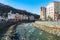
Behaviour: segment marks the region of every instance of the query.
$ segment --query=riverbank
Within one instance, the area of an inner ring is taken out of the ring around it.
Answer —
[[[13,35],[13,33],[16,33],[16,27],[21,24],[24,23],[30,23],[25,21],[24,21],[22,22],[17,22],[14,24],[10,26],[9,25],[9,29],[8,27],[6,31],[3,35],[2,33],[3,37],[0,39],[5,40],[3,39],[8,39],[9,40],[11,38],[9,37]]]
[[[19,26],[20,22],[17,23],[12,25],[8,28],[8,29],[3,35],[1,38],[1,40],[6,40],[4,39],[8,40],[7,39],[9,40],[11,38],[9,38],[15,30],[18,24]]]
[[[49,22],[44,22],[38,21],[32,24],[35,26],[35,27],[45,31],[52,34],[56,35],[60,37],[60,29],[59,25],[55,24],[57,25],[50,24]],[[52,21],[52,23],[53,23],[53,22]]]
[[[44,31],[37,28],[33,26],[33,23],[21,23],[21,24],[17,26],[16,31],[19,36],[19,40],[60,40],[60,36],[59,38],[57,35],[54,35]]]

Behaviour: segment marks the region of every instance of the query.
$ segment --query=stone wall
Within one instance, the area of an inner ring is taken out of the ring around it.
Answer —
[[[60,28],[53,25],[47,24],[47,25],[40,23],[35,22],[35,23],[32,24],[35,26],[35,27],[47,32],[55,35],[60,36]]]

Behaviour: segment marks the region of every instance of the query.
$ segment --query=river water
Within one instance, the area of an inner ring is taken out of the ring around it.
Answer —
[[[23,23],[19,25],[18,25],[16,29],[16,31],[19,37],[19,40],[60,40],[60,37],[56,36],[57,35],[50,34],[46,32],[34,27],[32,23]]]

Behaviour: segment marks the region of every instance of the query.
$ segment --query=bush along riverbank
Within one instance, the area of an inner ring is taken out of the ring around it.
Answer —
[[[32,24],[35,26],[35,27],[47,32],[51,34],[56,35],[60,37],[60,28],[57,27],[53,25],[47,24],[49,25],[42,24],[44,23],[38,23],[36,22]]]

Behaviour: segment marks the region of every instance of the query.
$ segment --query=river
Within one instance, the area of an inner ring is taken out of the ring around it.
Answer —
[[[60,37],[56,36],[57,35],[50,34],[46,32],[34,27],[33,24],[34,23],[23,23],[19,25],[18,25],[16,29],[16,33],[18,34],[19,38],[19,40],[60,40]]]

